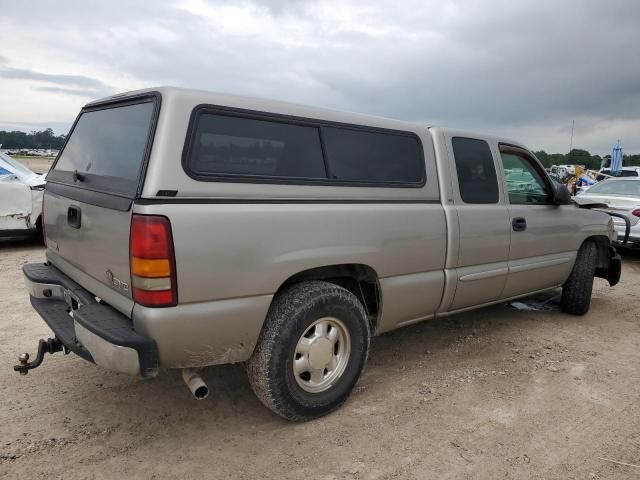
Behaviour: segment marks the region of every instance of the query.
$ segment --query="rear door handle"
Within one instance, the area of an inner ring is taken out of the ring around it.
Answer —
[[[69,206],[67,214],[67,221],[69,226],[73,228],[79,229],[81,225],[81,209],[76,206]]]
[[[527,227],[526,219],[522,217],[517,217],[512,219],[512,225],[513,231],[518,232],[525,231]]]

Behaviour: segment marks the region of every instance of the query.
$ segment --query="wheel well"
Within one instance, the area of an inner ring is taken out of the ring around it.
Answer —
[[[313,280],[321,280],[336,284],[346,289],[356,296],[363,305],[368,316],[372,332],[375,332],[380,315],[381,297],[377,273],[371,267],[361,264],[341,264],[337,265],[323,266],[302,271],[291,276],[282,284],[276,293],[276,295],[284,288],[293,284]]]

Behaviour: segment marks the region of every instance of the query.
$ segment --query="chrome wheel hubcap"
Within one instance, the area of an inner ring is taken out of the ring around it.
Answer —
[[[350,352],[350,336],[345,324],[340,320],[334,317],[323,317],[312,323],[305,331],[298,341],[295,350],[293,358],[293,374],[298,385],[304,390],[311,393],[318,393],[328,389],[342,376],[348,363]]]

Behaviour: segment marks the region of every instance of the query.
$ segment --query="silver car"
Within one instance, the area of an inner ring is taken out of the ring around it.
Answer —
[[[626,216],[630,222],[630,232],[628,240],[629,246],[638,246],[640,242],[640,177],[624,177],[622,178],[613,178],[607,179],[596,184],[583,193],[575,197],[575,201],[580,204],[599,203],[606,205],[606,209]],[[618,217],[614,217],[615,226],[619,240],[624,239],[626,226],[624,220]]]

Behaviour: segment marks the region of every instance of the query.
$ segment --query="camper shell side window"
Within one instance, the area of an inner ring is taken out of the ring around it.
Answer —
[[[192,113],[183,152],[183,168],[190,177],[200,181],[238,182],[289,184],[318,184],[322,185],[420,188],[426,183],[425,160],[422,144],[418,136],[412,132],[345,124],[259,112],[224,108],[204,105],[196,107]]]

